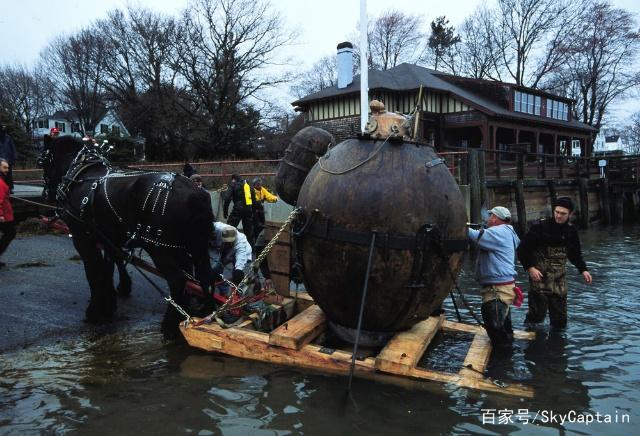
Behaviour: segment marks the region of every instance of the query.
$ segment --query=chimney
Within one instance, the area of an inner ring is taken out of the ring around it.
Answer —
[[[337,45],[337,85],[339,89],[346,87],[353,82],[353,45],[349,42],[343,42]]]

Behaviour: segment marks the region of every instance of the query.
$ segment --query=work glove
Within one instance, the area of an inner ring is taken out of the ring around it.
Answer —
[[[243,271],[238,269],[234,269],[232,275],[232,282],[236,285],[238,285],[243,279],[245,275]]]

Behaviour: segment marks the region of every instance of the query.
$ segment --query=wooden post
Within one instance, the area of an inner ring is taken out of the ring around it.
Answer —
[[[481,190],[484,188],[481,186],[479,160],[479,150],[475,149],[470,149],[468,162],[469,168],[470,201],[470,206],[471,222],[478,223],[482,220],[481,212],[482,202],[482,197]]]
[[[548,188],[550,200],[550,206],[552,210],[552,214],[553,212],[553,205],[557,197],[556,187],[555,182],[555,180],[551,179],[549,180],[548,181]]]
[[[615,216],[616,214],[615,222],[618,224],[623,222],[624,218],[624,211],[623,192],[621,191],[617,193],[616,192],[615,201]]]
[[[562,179],[564,178],[564,166],[565,160],[564,156],[560,155],[559,166],[559,178]]]
[[[525,203],[524,196],[524,188],[522,179],[515,180],[515,197],[517,210],[518,224],[517,228],[518,228],[520,236],[522,236],[526,233],[527,229],[527,216]]]
[[[522,180],[524,177],[524,168],[525,154],[527,153],[518,153],[517,156],[517,179]]]
[[[478,167],[480,186],[480,207],[487,207],[487,195],[488,197],[486,186],[486,154],[484,150],[478,150]]]
[[[600,193],[602,208],[602,224],[608,225],[612,223],[611,210],[609,194],[609,184],[607,178],[600,180]]]
[[[588,195],[588,179],[581,176],[578,180],[579,189],[580,211],[580,226],[583,228],[588,228],[589,224],[589,218]]]

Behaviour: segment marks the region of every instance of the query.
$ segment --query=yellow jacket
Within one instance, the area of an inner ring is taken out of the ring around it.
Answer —
[[[259,189],[254,188],[254,190],[255,198],[256,202],[261,203],[265,201],[272,203],[276,202],[278,199],[278,197],[272,194],[263,186]]]

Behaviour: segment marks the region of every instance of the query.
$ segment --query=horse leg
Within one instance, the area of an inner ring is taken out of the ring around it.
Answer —
[[[117,288],[117,292],[119,296],[124,297],[129,297],[131,293],[132,288],[132,284],[131,279],[124,263],[120,260],[115,262],[118,268],[119,278],[119,283]]]
[[[171,254],[159,253],[155,252],[150,254],[154,264],[167,281],[173,301],[182,308],[186,310],[188,301],[187,297],[184,291],[186,282],[186,278],[184,273],[178,265],[182,262],[177,262],[172,258]],[[161,326],[161,330],[166,338],[173,339],[179,337],[179,332],[178,327],[180,322],[184,320],[182,315],[172,306],[168,304]]]
[[[96,241],[87,237],[82,233],[78,232],[73,237],[73,242],[75,247],[83,261],[85,272],[91,291],[91,298],[85,314],[87,322],[104,322],[115,313],[117,306],[116,297],[113,291],[112,276],[108,274],[104,258],[100,249],[96,248]]]
[[[109,252],[105,250],[105,261],[107,269],[107,273],[109,277],[113,277],[114,271],[114,266],[117,266],[118,270],[119,277],[119,281],[118,285],[116,289],[117,295],[121,297],[129,297],[131,293],[131,288],[132,284],[131,279],[127,270],[125,264],[122,260],[117,258],[116,256],[112,256]]]

